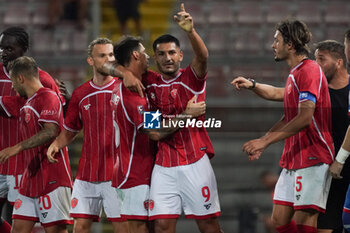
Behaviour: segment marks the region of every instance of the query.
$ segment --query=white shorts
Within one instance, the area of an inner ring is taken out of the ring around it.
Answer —
[[[121,217],[120,213],[121,209],[121,203],[115,188],[111,186],[111,181],[101,182],[89,182],[76,179],[74,183],[72,196],[71,203],[71,207],[70,216],[76,218],[86,218],[93,219],[93,221],[99,221],[100,217],[102,213],[102,206],[106,214],[108,220],[113,222],[124,221]]]
[[[324,164],[314,166],[296,170],[291,170],[283,169],[281,173],[275,188],[274,196],[273,200],[274,204],[286,205],[294,207],[295,210],[302,209],[314,209],[320,212],[324,212],[325,211],[328,195],[331,182],[331,177],[328,169],[330,165]]]
[[[118,194],[120,199],[122,202],[121,214],[123,218],[128,219],[135,220],[147,220],[148,218],[149,195],[149,186],[147,185],[140,185],[131,188],[125,189],[117,189]]]
[[[207,155],[205,155],[198,161],[188,165],[173,167],[164,167],[157,165],[154,166],[152,173],[149,206],[149,220],[169,218],[177,218],[180,216],[183,209],[187,218],[195,218],[199,219],[208,218],[220,215],[220,207],[218,195],[216,179],[214,173]]]
[[[18,191],[20,182],[22,177],[22,175],[0,175],[0,199],[6,200],[6,199],[13,205],[19,193]]]
[[[25,220],[39,222],[45,227],[49,227],[54,225],[67,224],[73,224],[73,220],[69,216],[69,210],[70,206],[69,203],[71,195],[71,189],[67,187],[59,187],[51,192],[38,198],[33,198],[25,196],[19,194],[17,200],[15,201],[12,218]]]

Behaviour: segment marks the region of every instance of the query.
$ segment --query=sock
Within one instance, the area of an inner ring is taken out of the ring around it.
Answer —
[[[343,224],[345,229],[349,232],[350,232],[350,214],[348,210],[346,211],[345,212],[345,208],[342,215]]]
[[[0,227],[0,232],[3,233],[11,233],[11,226],[8,222],[3,219],[2,219]]]
[[[300,233],[317,233],[317,228],[312,226],[302,225],[297,225],[298,231]]]
[[[277,232],[280,233],[298,233],[298,229],[296,224],[294,220],[291,221],[291,222],[285,225],[278,227],[276,227]]]

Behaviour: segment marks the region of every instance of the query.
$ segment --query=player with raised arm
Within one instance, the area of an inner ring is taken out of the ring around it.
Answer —
[[[54,154],[61,148],[66,146],[72,142],[77,134],[83,129],[84,135],[83,147],[73,191],[71,205],[72,205],[71,216],[74,217],[74,233],[89,232],[93,221],[98,221],[103,207],[108,219],[112,223],[115,233],[124,233],[128,232],[126,222],[121,218],[120,213],[121,204],[116,191],[111,185],[112,179],[113,165],[116,163],[112,137],[113,131],[111,101],[112,91],[119,80],[101,71],[102,65],[107,61],[114,61],[113,46],[111,40],[104,38],[98,38],[90,43],[88,50],[88,56],[87,61],[89,65],[93,67],[93,78],[76,89],[73,92],[65,118],[64,129],[59,136],[50,146],[47,155],[50,161],[55,162]]]
[[[63,148],[57,152],[56,156],[57,160],[57,164],[52,164],[47,160],[46,153],[49,144],[60,132],[63,122],[63,114],[61,101],[56,93],[42,85],[39,78],[38,68],[34,60],[29,57],[20,57],[13,61],[8,66],[13,87],[20,96],[0,96],[0,107],[2,115],[9,117],[15,117],[20,119],[19,126],[20,139],[18,143],[0,151],[0,161],[1,163],[23,151],[23,157],[26,167],[21,182],[18,195],[14,205],[12,233],[30,233],[35,223],[40,222],[48,233],[67,233],[66,224],[71,224],[72,220],[69,217],[69,201],[71,194],[71,187],[72,183],[70,167],[67,149]]]
[[[243,150],[248,154],[250,159],[258,159],[263,151],[272,143],[285,139],[284,151],[279,164],[283,168],[275,189],[272,219],[278,232],[316,232],[318,212],[324,212],[331,180],[328,174],[328,164],[332,163],[334,152],[333,143],[331,135],[331,108],[326,79],[320,67],[314,62],[308,59],[308,49],[307,44],[311,38],[311,34],[305,24],[298,20],[285,20],[277,24],[272,47],[274,51],[276,61],[286,61],[291,69],[286,84],[284,94],[284,117],[272,127],[263,137],[247,142],[243,145]]]

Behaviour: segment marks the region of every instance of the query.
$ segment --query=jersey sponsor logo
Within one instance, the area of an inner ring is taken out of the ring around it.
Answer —
[[[161,114],[158,109],[156,112],[144,112],[143,115],[143,127],[146,129],[159,129],[160,127],[160,118]]]
[[[171,92],[171,96],[174,98],[176,98],[177,93],[177,89],[173,89]]]
[[[20,208],[22,204],[22,200],[20,199],[16,199],[14,206],[15,209],[19,209]]]
[[[210,202],[209,204],[205,204],[204,207],[208,210],[209,210],[212,204]]]
[[[74,208],[76,207],[78,203],[78,199],[77,198],[73,198],[71,201],[71,205],[73,209]]]
[[[138,112],[141,116],[144,112],[144,106],[143,105],[139,105],[138,107],[137,105]]]
[[[43,212],[45,213],[42,213],[43,218],[46,218],[48,214],[48,212]]]
[[[26,113],[25,116],[24,121],[25,119],[26,124],[27,123],[30,121],[31,117],[30,113]]]
[[[317,160],[319,158],[315,157],[308,157],[308,160]]]
[[[43,110],[41,113],[41,115],[56,115],[57,113],[57,111],[55,110]]]
[[[91,105],[92,104],[86,104],[88,105],[84,105],[84,109],[86,110],[90,110],[89,109]]]

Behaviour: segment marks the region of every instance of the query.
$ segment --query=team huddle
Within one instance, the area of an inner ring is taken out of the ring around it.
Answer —
[[[8,28],[0,34],[0,45],[2,61],[0,69],[0,123],[2,131],[0,137],[0,196],[2,205],[6,199],[14,206],[12,227],[2,220],[0,232],[30,233],[35,223],[40,222],[47,233],[67,233],[66,225],[74,223],[73,232],[91,232],[92,222],[100,220],[102,209],[111,223],[115,233],[175,233],[177,220],[184,210],[186,218],[194,218],[201,233],[222,233],[219,223],[220,207],[215,175],[209,160],[214,156],[214,150],[205,127],[160,127],[155,129],[144,127],[144,113],[153,111],[171,117],[172,121],[194,118],[204,121],[208,52],[206,46],[194,28],[193,20],[182,4],[174,19],[187,36],[192,46],[193,58],[187,68],[180,68],[183,56],[178,39],[168,33],[159,37],[153,42],[154,59],[159,71],[155,72],[148,69],[148,56],[140,38],[128,36],[122,38],[115,45],[107,38],[94,39],[89,45],[87,62],[93,69],[93,78],[75,89],[70,99],[66,92],[64,85],[39,68],[33,58],[24,55],[28,48],[28,34],[21,28],[16,27]],[[347,73],[345,52],[348,48],[336,41],[324,41],[317,44],[315,54],[316,62],[308,58],[310,52],[307,45],[311,38],[311,33],[305,24],[298,20],[285,20],[277,24],[272,46],[276,61],[286,61],[291,69],[284,88],[279,88],[242,77],[235,78],[231,83],[238,89],[250,89],[262,98],[284,102],[284,116],[263,137],[244,143],[243,150],[251,161],[259,159],[264,150],[273,143],[286,140],[280,163],[282,170],[274,192],[272,220],[277,232],[340,232],[350,224],[350,194],[345,198],[349,182],[348,167],[344,163],[350,153],[350,132],[344,137],[348,126],[349,92],[349,77]],[[73,184],[67,147],[83,129],[83,145],[77,173]],[[341,170],[345,179],[337,180],[331,177],[340,178]]]

